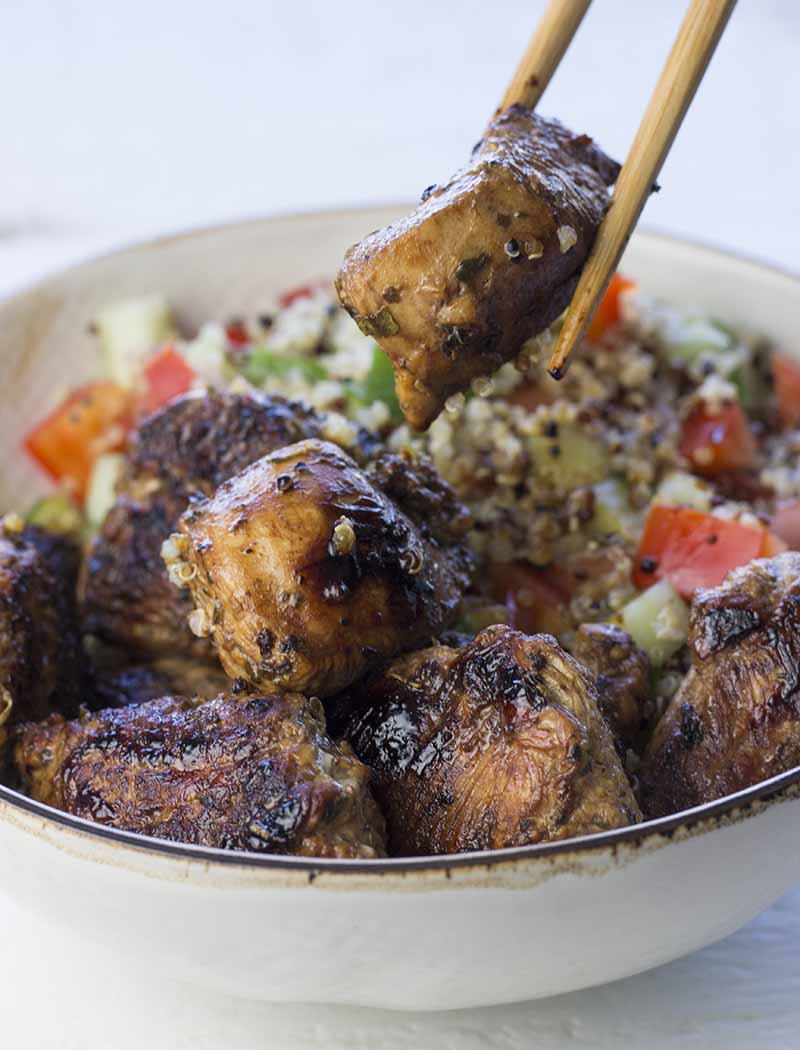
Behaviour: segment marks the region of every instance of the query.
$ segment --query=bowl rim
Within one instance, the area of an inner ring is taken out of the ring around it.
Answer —
[[[311,858],[230,850],[170,841],[102,825],[40,803],[0,783],[0,804],[42,819],[50,825],[118,845],[177,859],[200,861],[204,864],[305,872],[311,880],[320,872],[382,876],[471,868],[493,869],[499,865],[570,855],[584,855],[605,849],[613,851],[624,845],[642,846],[646,840],[665,838],[693,829],[709,831],[732,819],[748,819],[761,809],[792,797],[800,783],[800,766],[722,798],[662,818],[585,836],[494,850],[427,856],[365,859]],[[0,306],[22,298],[70,272],[142,249],[153,250],[171,243],[277,221],[323,217],[341,217],[408,207],[408,202],[378,202],[370,205],[294,210],[181,230],[134,242],[81,259],[20,288],[14,288],[0,300]],[[741,251],[647,226],[636,231],[646,239],[666,242],[747,265],[800,285],[800,273]]]

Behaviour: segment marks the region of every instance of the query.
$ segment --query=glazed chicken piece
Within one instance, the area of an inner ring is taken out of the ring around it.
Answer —
[[[647,654],[637,646],[628,633],[612,624],[602,623],[584,623],[577,630],[574,651],[575,658],[591,673],[595,683],[600,710],[610,727],[620,753],[624,756],[628,749],[639,755],[646,741],[652,710],[650,679],[651,667]]]
[[[597,696],[587,673],[548,635],[527,636],[502,625],[485,629],[464,650],[438,646],[404,656],[331,702],[332,725],[345,731],[359,757],[373,769],[375,794],[386,818],[391,854],[418,855],[493,849],[572,837],[632,824],[642,818],[615,750],[611,734],[597,707]]]
[[[66,539],[33,527],[22,527],[9,515],[0,526],[0,751],[12,724],[27,720],[44,718],[55,710],[74,715],[79,707],[83,682],[83,661],[75,598],[79,553]]]
[[[369,477],[339,447],[312,439],[273,452],[222,485],[213,497],[190,507],[164,551],[172,580],[189,587],[197,608],[191,618],[194,631],[212,637],[227,675],[264,687],[301,691],[326,697],[351,683],[381,660],[433,639],[451,622],[471,571],[471,556],[462,539],[470,520],[447,486],[426,465],[403,461],[415,499],[396,503],[379,487],[385,472],[387,487],[400,494],[397,462],[377,461]]]
[[[159,551],[191,499],[210,495],[220,483],[269,451],[319,432],[321,421],[314,413],[298,404],[271,397],[213,392],[178,399],[144,421],[131,441],[126,474],[119,487],[118,497],[90,550],[83,575],[82,591],[86,631],[107,642],[124,648],[139,659],[180,656],[208,663],[215,660],[208,641],[191,634],[186,622],[192,608],[189,597],[169,584]]]
[[[348,251],[336,282],[338,298],[362,330],[378,341],[394,365],[399,402],[409,423],[425,429],[440,412],[447,398],[516,356],[527,339],[549,326],[567,307],[609,201],[608,189],[615,181],[620,167],[603,154],[586,135],[575,135],[559,124],[515,105],[493,120],[469,163],[445,185],[428,189],[413,214],[369,235]]]
[[[43,723],[23,726],[13,753],[23,787],[31,797],[58,809],[108,826],[168,840],[213,847],[320,857],[372,857],[384,854],[382,818],[368,788],[369,773],[345,744],[338,748],[326,735],[320,703],[295,694],[254,696],[239,700],[225,695],[198,706],[183,698],[165,697],[140,706],[87,714],[72,722],[55,715]]]
[[[693,664],[683,684],[663,714],[644,757],[640,772],[642,805],[647,816],[653,818],[680,811],[717,799],[800,765],[800,553],[786,553],[772,559],[758,560],[730,573],[720,587],[699,592],[692,605],[689,640]]]

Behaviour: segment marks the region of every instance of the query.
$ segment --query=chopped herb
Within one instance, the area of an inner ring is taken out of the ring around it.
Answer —
[[[402,422],[403,416],[395,391],[394,372],[390,360],[379,348],[375,346],[369,370],[362,380],[352,381],[349,385],[349,394],[356,407],[367,406],[377,401],[385,403],[389,409],[392,421],[396,424]],[[296,469],[301,468],[299,463]]]
[[[356,323],[364,333],[377,339],[381,337],[396,335],[400,330],[399,326],[388,307],[383,307],[377,313],[365,316],[355,316]]]
[[[283,377],[295,370],[300,372],[307,381],[313,382],[327,378],[327,371],[317,360],[304,355],[281,353],[263,347],[256,346],[247,355],[241,369],[242,374],[253,385],[260,386],[271,376]]]

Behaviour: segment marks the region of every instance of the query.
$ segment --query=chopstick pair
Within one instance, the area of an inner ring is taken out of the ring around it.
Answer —
[[[692,0],[650,100],[617,181],[608,213],[600,226],[548,364],[549,373],[558,379],[563,376],[570,353],[582,338],[611,279],[735,5],[736,0]],[[534,109],[590,6],[591,0],[551,0],[501,103],[502,110],[515,103]]]

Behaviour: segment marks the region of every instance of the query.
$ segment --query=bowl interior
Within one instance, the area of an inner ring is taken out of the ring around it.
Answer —
[[[88,328],[98,309],[116,298],[162,292],[172,303],[180,324],[192,331],[205,321],[270,309],[280,291],[313,278],[334,275],[345,249],[370,230],[386,224],[405,210],[399,206],[277,217],[179,235],[125,249],[69,269],[0,304],[0,446],[6,451],[0,462],[0,512],[26,508],[48,486],[20,449],[21,438],[67,388],[100,373],[97,345]],[[774,339],[784,350],[800,355],[800,279],[760,263],[655,233],[636,233],[621,267],[650,293]],[[744,791],[746,798],[770,794],[800,778],[800,770],[776,779],[771,789]],[[591,839],[618,841],[640,832],[624,828],[625,834],[605,833]],[[716,803],[701,809],[715,816],[726,806]],[[521,847],[521,852],[551,852],[545,847]],[[45,812],[47,808],[25,801],[22,805]],[[85,824],[59,814],[62,823]],[[675,826],[675,817],[654,825]],[[0,788],[0,794],[10,798],[14,793]],[[118,839],[133,838],[119,832]]]

